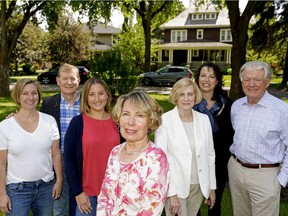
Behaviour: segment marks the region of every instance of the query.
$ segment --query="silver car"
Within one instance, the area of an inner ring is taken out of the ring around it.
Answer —
[[[164,85],[173,84],[179,80],[180,79],[184,77],[192,78],[193,74],[191,70],[190,69],[186,67],[176,66],[167,66],[162,68],[161,68],[154,72],[147,72],[140,74],[140,80],[145,86],[154,85]]]

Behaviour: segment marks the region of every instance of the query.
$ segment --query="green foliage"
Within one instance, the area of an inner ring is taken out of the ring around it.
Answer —
[[[80,62],[87,61],[90,56],[90,52],[92,45],[92,37],[91,32],[87,26],[83,24],[73,21],[72,17],[67,17],[63,16],[59,19],[58,24],[54,31],[50,33],[49,44],[50,56],[51,60],[54,64],[69,63],[76,65]]]
[[[127,93],[135,88],[138,84],[138,75],[139,73],[137,67],[133,63],[135,62],[130,62],[121,58],[120,52],[116,50],[117,51],[106,52],[99,56],[95,56],[94,58],[90,60],[88,64],[91,71],[93,71],[93,75],[102,78],[110,87],[113,97],[123,94]]]
[[[144,36],[143,29],[139,24],[133,25],[131,24],[126,26],[125,31],[122,31],[118,36],[119,39],[115,41],[115,43],[114,48],[121,53],[121,58],[126,62],[130,62],[133,66],[138,68],[142,68],[144,63],[144,54],[145,52],[144,47],[145,49]]]
[[[31,64],[27,63],[28,64],[24,64],[22,67],[22,73],[23,71],[22,75],[32,75],[36,73],[36,71],[35,67]]]

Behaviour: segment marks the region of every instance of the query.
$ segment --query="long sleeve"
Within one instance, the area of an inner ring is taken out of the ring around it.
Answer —
[[[68,180],[70,187],[70,192],[71,190],[73,196],[76,196],[83,192],[82,183],[82,159],[78,156],[83,154],[82,153],[82,145],[81,141],[82,139],[83,123],[81,123],[82,116],[80,115],[73,118],[70,123],[67,130],[64,141],[64,151],[65,153],[64,158],[65,166],[65,170]]]
[[[118,151],[120,151],[120,146],[118,146],[112,150],[109,159],[104,180],[102,186],[100,195],[98,196],[97,215],[107,216],[116,215],[133,215],[137,216],[152,215],[157,215],[161,216],[165,204],[168,187],[168,162],[165,154],[161,149],[157,148],[153,144],[153,147],[150,146],[137,160],[132,163],[126,164],[119,163]]]

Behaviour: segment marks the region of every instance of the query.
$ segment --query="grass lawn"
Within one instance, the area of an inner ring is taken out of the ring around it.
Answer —
[[[11,98],[12,97],[0,97],[0,121],[2,121],[6,116],[12,112],[16,112],[14,111],[17,110],[17,106],[16,106]],[[222,207],[222,215],[225,216],[232,216],[232,208],[231,199],[229,191],[229,190],[228,186],[225,191],[223,196]],[[151,96],[155,98],[159,103],[162,107],[164,112],[170,110],[175,106],[168,102],[168,95],[163,95],[151,94]],[[288,203],[281,200],[280,207],[280,216],[284,216],[287,215],[288,209]],[[203,204],[201,207],[201,212],[203,216],[207,215],[207,209],[206,205]],[[57,92],[43,92],[43,97],[51,96],[52,95],[56,93]],[[225,84],[230,82],[229,78],[228,76],[224,76]],[[11,77],[11,79],[19,80],[18,79],[20,78],[16,77]],[[35,76],[30,77],[29,75],[29,78],[35,79]],[[0,212],[0,216],[4,216],[5,215]],[[153,139],[153,136],[150,137]],[[280,79],[278,83],[281,81]]]

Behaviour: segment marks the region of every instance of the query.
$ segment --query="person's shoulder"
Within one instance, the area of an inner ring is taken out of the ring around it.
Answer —
[[[39,115],[41,115],[41,118],[45,121],[56,121],[54,117],[50,115],[43,112],[39,112]]]
[[[10,117],[10,118],[3,119],[0,123],[1,128],[2,127],[7,127],[5,126],[12,124],[10,123],[14,122],[14,118],[13,120],[14,117]]]
[[[206,120],[206,116],[208,118],[207,114],[203,113],[200,112],[196,110],[192,110],[193,114],[194,115],[199,118],[205,118]]]
[[[61,98],[61,94],[60,93],[56,93],[58,94],[55,94],[51,96],[45,97],[43,98],[43,102],[46,102],[56,100]]]

